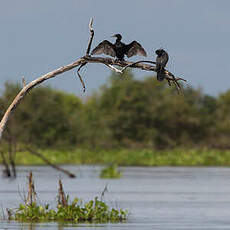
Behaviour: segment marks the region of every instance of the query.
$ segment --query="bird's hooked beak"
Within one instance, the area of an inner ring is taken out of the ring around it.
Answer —
[[[116,37],[116,35],[112,35],[111,37]]]
[[[123,37],[119,34],[115,34],[111,37],[114,37],[119,40],[123,39],[121,38]]]

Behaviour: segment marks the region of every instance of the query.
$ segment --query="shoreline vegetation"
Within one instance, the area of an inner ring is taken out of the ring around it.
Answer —
[[[230,150],[221,150],[209,149],[203,148],[205,149],[188,149],[158,150],[143,149],[143,150],[120,149],[108,150],[90,150],[86,149],[68,150],[39,150],[40,153],[47,158],[54,164],[68,164],[77,165],[84,164],[88,165],[97,164],[115,164],[121,166],[230,166]],[[41,159],[25,151],[26,152],[17,152],[15,160],[16,165],[47,165]],[[0,160],[0,164],[2,164],[1,158]]]
[[[45,159],[55,165],[66,164],[105,165],[132,166],[230,166],[230,146],[229,142],[230,134],[230,89],[217,96],[211,96],[203,93],[201,89],[197,89],[184,85],[183,90],[183,95],[178,95],[175,88],[169,88],[166,82],[159,82],[151,76],[141,80],[136,79],[131,71],[126,71],[118,78],[115,74],[111,75],[107,83],[84,100],[76,95],[57,90],[47,86],[41,86],[32,91],[23,101],[11,118],[4,133],[0,148],[0,163],[9,163],[13,169],[15,165],[46,165]],[[17,83],[6,83],[0,98],[0,116],[1,118],[15,96],[21,89],[21,85]],[[44,156],[42,161],[38,156]]]

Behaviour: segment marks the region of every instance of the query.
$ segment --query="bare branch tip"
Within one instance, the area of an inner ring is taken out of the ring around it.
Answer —
[[[93,22],[93,18],[90,18],[89,26],[90,30],[93,30],[92,26]]]

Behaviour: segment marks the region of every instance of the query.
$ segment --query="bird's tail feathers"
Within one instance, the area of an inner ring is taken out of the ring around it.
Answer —
[[[165,77],[164,68],[162,70],[161,68],[158,72],[157,70],[157,80],[159,81],[163,81]]]

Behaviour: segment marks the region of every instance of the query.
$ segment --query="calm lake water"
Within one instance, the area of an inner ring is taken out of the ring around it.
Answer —
[[[21,200],[21,195],[26,189],[27,182],[26,180],[29,170],[33,170],[35,181],[35,186],[41,202],[48,202],[54,206],[57,193],[58,183],[58,179],[61,178],[66,193],[70,194],[70,198],[78,197],[86,201],[100,195],[106,184],[108,185],[108,191],[105,196],[105,200],[109,201],[112,206],[128,209],[131,213],[128,219],[125,223],[111,224],[61,224],[53,223],[23,224],[16,222],[0,221],[0,230],[5,229],[32,229],[37,230],[46,229],[50,230],[57,229],[101,229],[132,230],[139,229],[143,230],[148,229],[154,230],[181,229],[203,229],[219,230],[222,229],[230,229],[230,168],[186,168],[182,167],[178,168],[168,167],[145,168],[141,167],[120,167],[124,177],[115,180],[101,179],[98,177],[101,167],[97,166],[65,166],[63,167],[77,174],[77,179],[71,179],[59,172],[49,167],[18,167],[18,178],[13,180],[0,178],[0,206],[3,208],[15,208]]]

